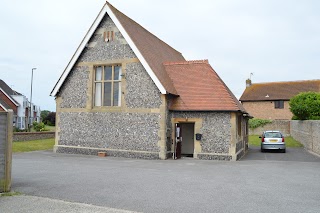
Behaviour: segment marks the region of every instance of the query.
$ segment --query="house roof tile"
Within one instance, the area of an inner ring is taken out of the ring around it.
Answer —
[[[233,94],[214,70],[210,65],[207,60],[202,60],[198,61],[190,61],[174,62],[164,63],[165,68],[169,75],[180,97],[173,99],[173,103],[169,108],[170,110],[185,111],[240,111],[245,112],[245,110]]]
[[[16,102],[12,96],[13,95],[17,95],[18,93],[10,88],[4,81],[0,79],[0,87],[8,97],[14,104],[18,106],[19,104]]]
[[[309,91],[320,92],[320,80],[308,80],[304,81],[300,81],[282,82],[255,83],[246,88],[239,101],[255,101],[278,100],[288,100],[301,92],[307,92]]]

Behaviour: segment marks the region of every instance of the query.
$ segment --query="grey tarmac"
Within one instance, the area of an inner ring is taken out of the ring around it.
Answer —
[[[284,212],[296,213],[301,212],[320,213],[320,158],[310,154],[302,148],[287,148],[287,153],[260,153],[258,147],[253,147],[241,161],[233,162],[199,160],[187,158],[179,160],[148,160],[90,156],[65,154],[57,154],[47,151],[13,154],[13,182],[12,189],[25,195],[25,196],[0,197],[0,212],[13,201],[17,208],[30,204],[30,209],[38,203],[39,209],[46,203],[41,199],[48,199],[54,202],[63,202],[66,206],[70,205],[69,209],[78,208],[84,212],[92,206],[92,212],[100,212],[99,208],[114,209],[120,211],[155,212],[223,212],[229,213]],[[39,202],[23,202],[24,197],[28,199],[39,199]],[[11,207],[4,212],[19,212]],[[46,212],[58,212],[53,207]],[[52,207],[60,205],[53,204]]]

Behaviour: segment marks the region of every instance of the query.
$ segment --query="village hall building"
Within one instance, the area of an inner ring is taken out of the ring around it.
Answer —
[[[187,61],[182,54],[161,40],[134,21],[106,2],[51,92],[56,99],[56,135],[54,151],[60,153],[74,153],[95,155],[99,152],[105,152],[107,156],[152,159],[178,159],[182,156],[212,160],[238,160],[246,153],[248,145],[247,112],[211,66],[207,60],[201,60]]]

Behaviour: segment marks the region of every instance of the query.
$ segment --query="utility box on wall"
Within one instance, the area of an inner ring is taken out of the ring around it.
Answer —
[[[1,111],[0,114],[0,193],[3,192],[9,192],[11,188],[11,178],[12,156],[12,147],[13,125],[13,113],[12,109],[7,111]]]

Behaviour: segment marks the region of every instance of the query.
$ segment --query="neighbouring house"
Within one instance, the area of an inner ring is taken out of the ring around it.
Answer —
[[[4,81],[0,79],[0,111],[7,111],[8,109],[12,109],[14,113],[13,124],[15,127],[22,130],[27,128],[28,120],[28,116],[30,120],[29,121],[31,125],[33,121],[40,122],[40,107],[35,105],[32,102],[31,107],[31,114],[29,114],[30,110],[30,103],[26,97],[20,93],[10,88]]]
[[[247,150],[248,136],[248,114],[239,102],[206,60],[186,61],[182,54],[155,36],[131,19],[106,2],[50,94],[56,98],[56,133],[55,152],[64,153],[96,154],[103,151],[109,156],[115,156],[135,158],[156,159],[179,158],[184,155],[199,159],[228,160],[236,160],[242,157]]]
[[[246,82],[246,88],[241,97],[240,100],[242,104],[248,113],[254,117],[263,119],[280,120],[291,120],[293,115],[290,110],[289,100],[296,95],[302,92],[307,92],[311,91],[316,92],[320,92],[320,80],[291,81],[285,82],[279,82],[257,83],[252,84],[251,80],[249,78]]]

